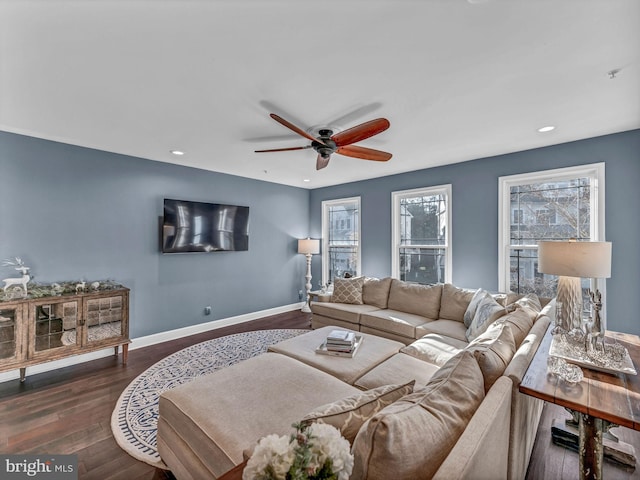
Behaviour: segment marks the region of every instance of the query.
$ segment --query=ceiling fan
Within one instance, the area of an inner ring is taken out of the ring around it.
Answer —
[[[375,161],[388,161],[393,154],[369,148],[358,146],[352,144],[380,133],[389,128],[390,124],[386,118],[380,118],[366,122],[335,134],[330,128],[323,128],[318,131],[319,136],[316,138],[306,131],[296,126],[290,122],[271,112],[270,117],[305,138],[312,141],[308,146],[262,150],[256,150],[257,153],[299,150],[313,148],[318,154],[316,162],[316,169],[319,170],[327,166],[333,153],[356,158]]]

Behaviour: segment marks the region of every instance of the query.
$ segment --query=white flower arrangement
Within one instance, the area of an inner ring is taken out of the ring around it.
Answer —
[[[330,425],[314,423],[310,425],[295,424],[296,432],[289,437],[272,434],[261,439],[257,445],[243,472],[243,480],[348,480],[353,468],[354,457],[350,452],[350,443],[342,437],[338,429]]]

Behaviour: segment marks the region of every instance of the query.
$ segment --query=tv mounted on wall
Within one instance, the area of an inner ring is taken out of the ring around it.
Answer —
[[[164,209],[162,231],[162,253],[169,253],[210,252],[225,251],[248,251],[248,233],[249,207],[168,199],[164,199]]]

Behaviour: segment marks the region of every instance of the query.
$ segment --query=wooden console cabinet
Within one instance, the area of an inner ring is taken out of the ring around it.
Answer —
[[[105,290],[82,293],[4,301],[0,302],[0,372],[16,369],[20,368],[20,379],[24,381],[27,367],[46,362],[110,347],[114,347],[116,356],[122,344],[122,362],[126,365],[129,341],[129,289],[122,287]]]

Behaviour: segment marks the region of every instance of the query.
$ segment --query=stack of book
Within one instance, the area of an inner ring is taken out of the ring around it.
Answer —
[[[354,349],[356,341],[356,336],[354,332],[352,332],[341,330],[332,330],[327,337],[325,345],[327,350],[335,352],[351,353]]]

